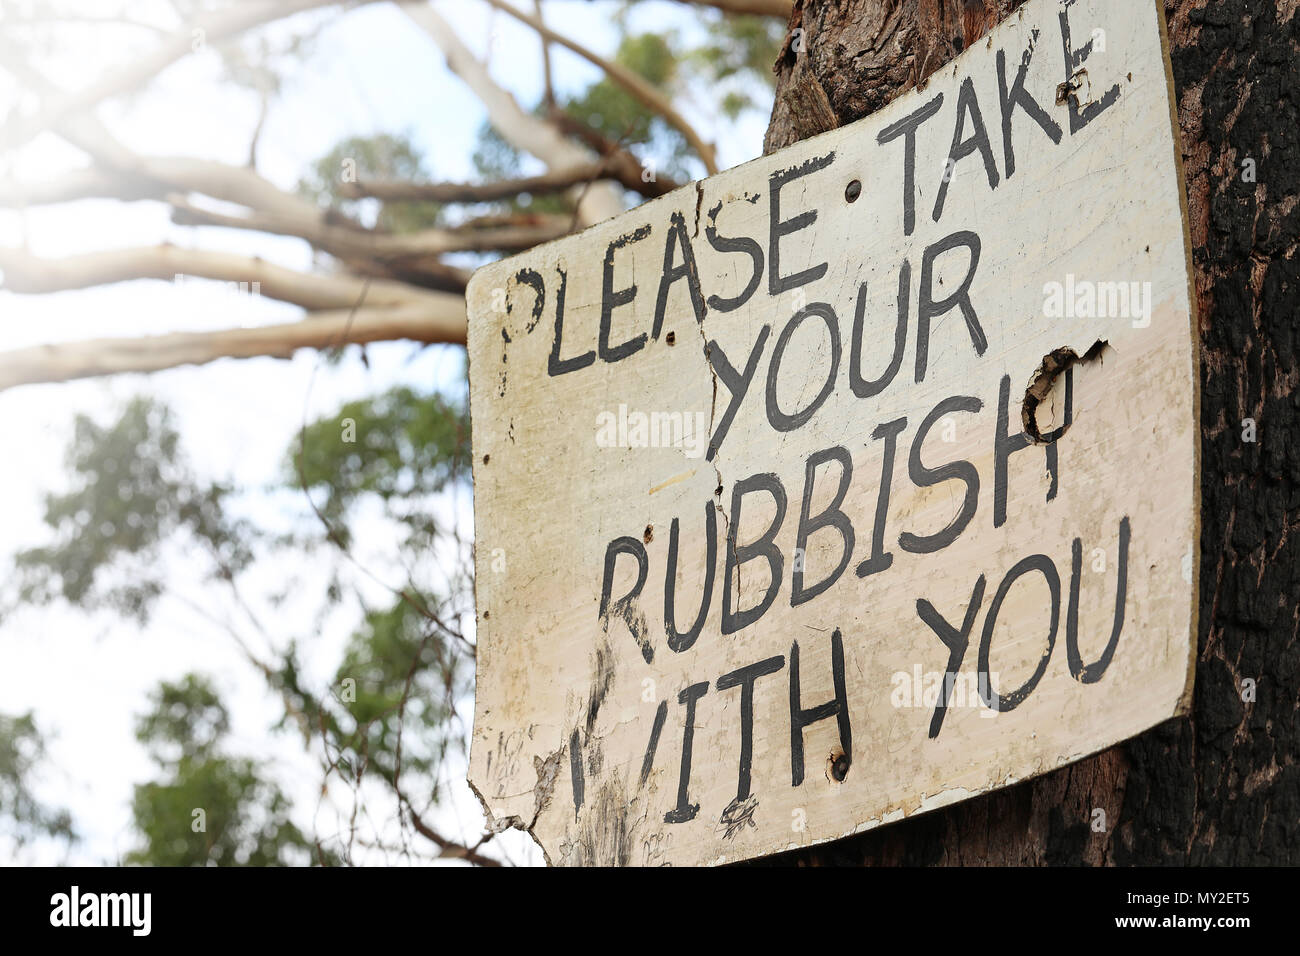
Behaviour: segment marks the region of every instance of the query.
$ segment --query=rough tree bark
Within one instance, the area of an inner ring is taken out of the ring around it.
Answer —
[[[1165,0],[1186,175],[1201,332],[1202,516],[1199,649],[1193,714],[1044,777],[832,844],[773,858],[783,864],[918,865],[1295,864],[1300,861],[1300,638],[1300,420],[1297,239],[1300,235],[1299,155],[1300,25],[1297,0]],[[789,36],[777,64],[777,97],[765,144],[767,152],[871,113],[928,76],[1017,7],[1021,0],[801,0],[792,11]],[[1249,677],[1257,684],[1254,702],[1242,701],[1241,682]],[[1106,810],[1106,832],[1091,830],[1092,810]],[[1257,442],[1243,441],[1243,421],[1257,422]],[[1242,162],[1254,159],[1255,182],[1242,178]]]

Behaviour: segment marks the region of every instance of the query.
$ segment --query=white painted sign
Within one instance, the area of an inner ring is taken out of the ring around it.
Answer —
[[[495,824],[529,828],[553,864],[706,864],[737,860],[835,839],[1049,771],[1187,711],[1192,688],[1198,528],[1196,344],[1179,157],[1161,12],[1152,0],[1033,0],[942,71],[873,116],[654,200],[618,218],[479,270],[468,288],[477,556],[478,674],[470,778]]]

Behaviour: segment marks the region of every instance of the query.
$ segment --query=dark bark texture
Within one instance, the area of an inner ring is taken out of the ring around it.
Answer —
[[[1202,519],[1198,653],[1193,713],[1099,754],[1037,779],[841,841],[772,858],[769,862],[805,865],[1176,865],[1300,864],[1300,427],[1300,336],[1300,277],[1295,254],[1300,231],[1300,18],[1297,0],[1165,0],[1184,157],[1201,335]],[[790,37],[777,62],[777,97],[765,145],[768,152],[870,113],[926,78],[1018,6],[1020,0],[802,0],[792,12]],[[1094,808],[1105,809],[1108,828],[1096,833],[1090,826]],[[1243,440],[1245,418],[1257,423],[1256,441]],[[1255,681],[1255,700],[1243,700],[1242,681]],[[1246,159],[1254,160],[1255,182],[1242,178]]]

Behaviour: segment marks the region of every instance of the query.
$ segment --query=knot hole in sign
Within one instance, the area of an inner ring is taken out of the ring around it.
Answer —
[[[1109,344],[1104,340],[1098,340],[1081,356],[1070,347],[1061,347],[1045,355],[1039,367],[1031,378],[1022,403],[1022,422],[1025,435],[1035,444],[1049,444],[1061,438],[1073,422],[1073,367],[1077,364],[1099,358]],[[1038,409],[1053,391],[1058,380],[1063,374],[1064,378],[1063,421],[1058,427],[1044,433],[1041,429],[1038,419]]]
[[[828,776],[833,780],[837,782],[843,782],[847,776],[851,765],[851,759],[845,754],[840,752],[838,753],[832,753],[828,762]]]

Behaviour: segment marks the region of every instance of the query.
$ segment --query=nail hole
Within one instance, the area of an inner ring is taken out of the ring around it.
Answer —
[[[490,454],[485,454],[482,459],[484,465],[488,464],[490,458]]]
[[[671,331],[666,334],[666,341],[667,345],[671,346],[675,345],[675,333]]]
[[[844,782],[851,764],[850,758],[846,754],[841,754],[832,758],[830,766],[830,776],[837,782]]]
[[[648,524],[644,530],[643,539],[645,543],[650,543],[653,538],[653,526]]]
[[[857,200],[861,193],[861,182],[855,178],[846,186],[845,193],[845,199],[851,203]]]
[[[490,617],[490,611],[485,610],[483,614],[483,616],[484,620],[488,620]]]

